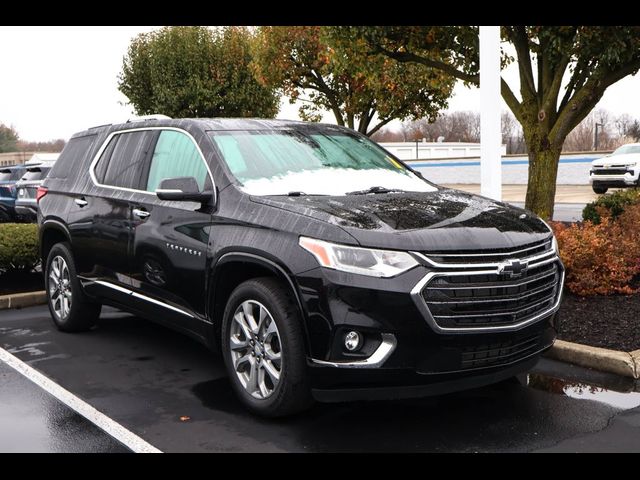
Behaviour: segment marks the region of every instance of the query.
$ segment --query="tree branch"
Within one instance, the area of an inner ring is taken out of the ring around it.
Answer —
[[[559,114],[558,119],[550,132],[549,137],[554,143],[562,143],[566,137],[588,114],[593,109],[609,86],[623,78],[637,71],[640,67],[640,57],[638,59],[623,66],[616,70],[607,72],[600,75],[593,73],[591,77],[582,88],[578,89]]]
[[[366,135],[370,137],[372,135],[382,128],[383,126],[387,124],[394,119],[392,118],[394,117],[390,117],[380,121],[376,126],[367,132],[366,131]]]
[[[479,74],[469,74],[458,69],[452,65],[444,62],[421,56],[411,52],[404,52],[389,50],[377,45],[373,47],[376,53],[381,53],[399,62],[412,62],[419,63],[428,67],[439,70],[460,80],[474,84],[479,86]]]
[[[523,101],[530,101],[535,99],[536,93],[531,62],[531,58],[526,31],[522,26],[514,27],[514,31],[507,28],[508,35],[509,35],[514,46],[518,57],[518,63],[520,76],[521,92]]]
[[[553,112],[553,118],[556,119],[557,107],[557,102],[565,70],[569,64],[570,60],[569,56],[564,55],[555,67],[555,71],[550,83],[546,88],[542,100],[542,108],[550,117]]]
[[[524,120],[522,114],[522,108],[521,104],[515,96],[513,92],[509,86],[503,78],[501,78],[501,93],[503,98],[514,115],[522,125]]]

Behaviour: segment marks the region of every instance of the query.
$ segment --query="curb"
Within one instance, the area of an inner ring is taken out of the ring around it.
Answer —
[[[629,352],[625,352],[596,347],[559,340],[556,340],[553,347],[545,354],[546,357],[602,371],[616,374],[635,379],[640,378],[640,350]]]
[[[46,304],[46,293],[43,289],[43,291],[30,292],[7,295],[0,296],[0,310],[29,307],[30,306]]]

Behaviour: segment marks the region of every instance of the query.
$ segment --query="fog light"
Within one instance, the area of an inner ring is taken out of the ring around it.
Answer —
[[[344,342],[345,348],[349,351],[356,351],[361,347],[362,343],[362,338],[361,334],[356,331],[351,331],[346,334]]]

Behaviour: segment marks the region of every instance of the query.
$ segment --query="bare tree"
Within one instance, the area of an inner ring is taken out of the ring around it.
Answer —
[[[26,151],[47,152],[56,153],[61,152],[65,145],[66,141],[62,139],[55,139],[57,140],[43,141],[27,141],[19,140],[17,144],[17,149],[20,151]]]
[[[503,111],[501,117],[502,143],[506,146],[507,154],[522,154],[526,153],[526,144],[521,125],[510,111]]]
[[[480,118],[479,113],[468,111],[442,113],[436,120],[430,123],[425,119],[418,120],[413,122],[405,122],[403,126],[406,133],[407,141],[425,138],[428,141],[438,141],[441,137],[447,142],[467,142],[476,143],[480,141]]]

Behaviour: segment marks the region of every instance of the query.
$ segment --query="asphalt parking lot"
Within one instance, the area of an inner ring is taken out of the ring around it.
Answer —
[[[256,418],[243,410],[232,395],[220,360],[194,341],[145,320],[106,308],[98,328],[85,334],[63,334],[53,329],[46,306],[0,312],[0,346],[163,452],[283,452],[388,451],[411,452],[632,451],[640,451],[640,393],[618,393],[595,386],[602,385],[624,392],[638,387],[629,380],[599,374],[544,359],[526,382],[510,381],[479,389],[420,400],[319,405],[304,414],[274,421]],[[126,451],[128,449],[0,362],[0,451]]]

